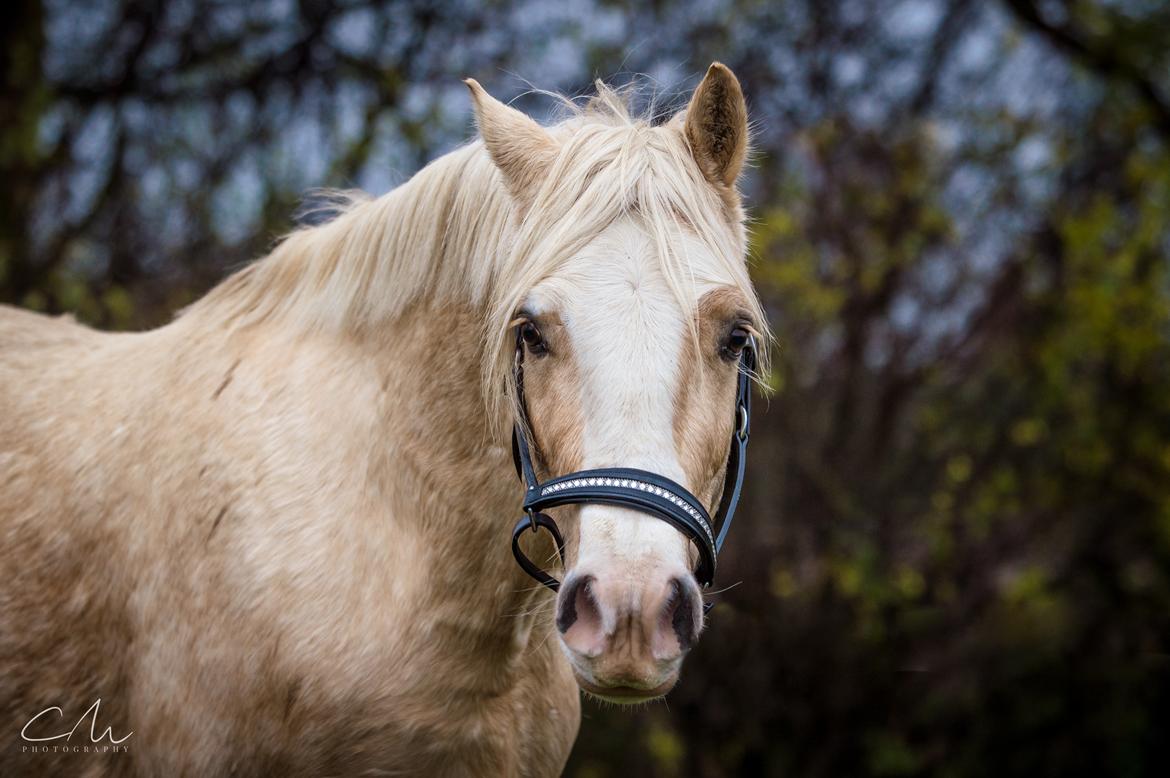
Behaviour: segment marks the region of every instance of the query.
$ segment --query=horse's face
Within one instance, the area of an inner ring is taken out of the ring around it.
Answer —
[[[715,118],[715,127],[678,122],[646,132],[673,132],[688,139],[694,178],[714,191],[712,214],[701,221],[705,229],[727,231],[716,241],[701,239],[692,219],[679,215],[669,241],[673,255],[684,258],[685,284],[669,276],[661,236],[636,208],[598,230],[583,247],[569,253],[520,297],[513,313],[523,341],[524,392],[542,478],[593,468],[628,467],[659,473],[687,487],[714,515],[723,487],[734,418],[733,412],[740,353],[750,333],[761,327],[754,298],[740,274],[729,272],[743,257],[718,256],[713,246],[742,252],[742,231],[726,200],[739,169],[746,137],[742,96],[730,71],[713,68],[694,96],[686,116]],[[667,522],[627,508],[590,504],[552,509],[569,543],[569,567],[557,599],[556,624],[562,646],[583,689],[616,702],[634,702],[665,694],[676,682],[684,655],[696,641],[703,626],[702,598],[693,573],[698,553],[689,540]],[[540,208],[539,200],[524,202],[522,176],[538,180],[536,172],[508,170],[509,157],[493,146],[492,122],[530,121],[516,113],[484,115],[500,106],[479,94],[479,119],[490,152],[523,205]],[[511,139],[540,129],[521,122],[502,135]],[[535,135],[510,158],[529,154],[541,140]]]
[[[754,326],[750,304],[732,284],[710,284],[702,287],[692,315],[697,317],[697,344],[685,310],[674,297],[658,265],[650,237],[632,220],[612,225],[559,275],[546,280],[530,291],[523,309],[525,389],[530,419],[544,467],[549,475],[606,467],[633,467],[663,475],[687,487],[713,514],[723,486],[732,428],[739,351]],[[692,572],[698,555],[688,539],[668,523],[628,508],[592,504],[562,509],[559,517],[569,537],[576,537],[574,561],[558,597],[556,625],[581,687],[601,696],[634,700],[665,693],[676,681],[683,655],[695,643],[703,624],[700,592]],[[704,250],[696,244],[691,259],[696,260]]]

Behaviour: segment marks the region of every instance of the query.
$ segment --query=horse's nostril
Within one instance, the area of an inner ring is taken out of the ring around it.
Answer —
[[[579,610],[596,611],[596,605],[591,587],[594,577],[589,575],[571,577],[562,588],[558,603],[558,609],[556,619],[556,626],[560,633],[564,634],[577,622],[579,615]]]
[[[670,620],[681,650],[684,652],[690,649],[697,639],[701,626],[700,598],[694,583],[675,577],[671,582],[672,589],[666,607],[673,610],[669,615]]]

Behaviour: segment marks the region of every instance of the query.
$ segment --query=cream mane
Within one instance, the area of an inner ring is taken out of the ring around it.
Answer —
[[[559,154],[526,213],[520,214],[480,140],[431,162],[407,182],[380,198],[340,193],[340,215],[327,223],[290,232],[268,256],[229,278],[189,310],[217,311],[238,326],[278,316],[291,326],[367,331],[396,317],[422,299],[440,308],[449,304],[469,305],[481,313],[485,350],[483,371],[485,399],[498,410],[508,397],[511,349],[508,343],[510,324],[526,293],[620,217],[635,216],[652,236],[663,273],[684,311],[694,311],[697,283],[694,264],[680,250],[679,231],[690,230],[722,264],[722,273],[751,301],[756,322],[766,321],[743,262],[746,240],[738,198],[716,192],[695,163],[678,119],[656,126],[646,117],[631,114],[625,96],[599,82],[596,95],[583,105],[564,99],[571,116],[547,129],[559,144]]]

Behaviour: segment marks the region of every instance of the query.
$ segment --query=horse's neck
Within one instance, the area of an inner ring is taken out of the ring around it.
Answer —
[[[508,541],[510,528],[519,515],[521,487],[515,474],[508,442],[495,439],[498,435],[484,409],[480,387],[482,350],[478,312],[448,308],[441,310],[414,309],[366,346],[378,363],[385,401],[381,415],[383,428],[375,433],[384,456],[376,454],[370,477],[385,485],[395,504],[395,523],[418,540],[425,550],[422,568],[412,571],[423,584],[416,611],[410,616],[467,636],[476,647],[476,659],[505,668],[513,664],[536,627],[543,630],[548,619],[529,616],[539,596],[512,558]]]
[[[343,478],[362,472],[360,514],[374,501],[381,522],[369,526],[370,537],[411,550],[394,573],[411,596],[399,617],[407,630],[465,635],[471,661],[510,665],[535,628],[543,630],[550,619],[516,615],[532,611],[538,595],[511,558],[508,533],[518,514],[521,488],[512,469],[509,441],[495,438],[481,398],[483,298],[512,209],[484,152],[470,147],[443,158],[396,191],[322,227],[289,238],[273,255],[225,282],[179,321],[185,329],[236,327],[242,332],[257,327],[266,350],[278,343],[269,365],[286,385],[332,395],[316,413],[337,423],[318,443],[322,456],[336,458],[344,446]],[[344,414],[357,403],[363,407],[360,425]],[[306,369],[322,377],[315,388]],[[343,434],[361,439],[337,441]]]

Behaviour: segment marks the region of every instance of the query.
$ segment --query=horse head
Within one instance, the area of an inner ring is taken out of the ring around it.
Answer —
[[[685,653],[696,643],[705,621],[698,569],[703,561],[703,532],[714,539],[709,517],[715,515],[728,482],[729,445],[737,433],[736,397],[745,391],[746,352],[766,326],[746,269],[743,216],[736,188],[748,147],[747,113],[739,82],[725,66],[714,64],[681,113],[660,124],[630,119],[613,93],[602,87],[592,106],[549,128],[490,97],[475,81],[469,81],[482,140],[514,205],[513,233],[496,297],[490,387],[509,385],[525,464],[531,463],[530,489],[537,483],[594,488],[593,497],[547,508],[565,535],[565,574],[556,599],[557,636],[580,686],[592,694],[623,703],[664,695],[676,682]],[[662,515],[633,507],[632,488],[664,499]],[[597,479],[564,479],[582,471],[611,474]],[[695,516],[699,530],[683,532],[691,523],[671,505]]]

